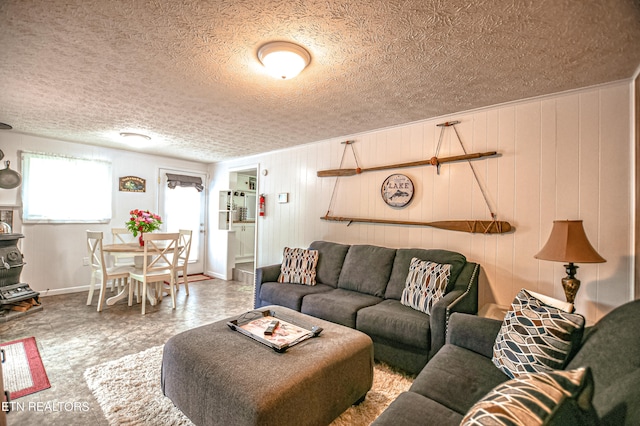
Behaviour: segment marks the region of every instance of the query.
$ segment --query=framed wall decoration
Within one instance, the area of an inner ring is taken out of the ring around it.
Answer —
[[[386,178],[381,187],[381,194],[383,199],[388,206],[399,208],[404,207],[409,204],[412,199],[414,192],[414,188],[413,183],[410,178],[402,174],[392,174]]]
[[[119,177],[119,191],[128,192],[146,192],[146,180],[142,178],[133,176],[128,176],[124,177]]]

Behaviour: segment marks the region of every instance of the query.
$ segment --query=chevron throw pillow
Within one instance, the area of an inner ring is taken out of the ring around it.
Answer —
[[[412,258],[401,299],[401,304],[423,312],[430,315],[432,306],[445,295],[451,272],[451,264],[440,264],[429,261],[421,260],[417,258]]]
[[[528,373],[498,385],[472,407],[463,418],[461,425],[466,426],[489,425],[493,426],[534,425],[555,425],[559,426],[572,425],[590,426],[598,424],[597,415],[591,403],[594,389],[593,379],[590,371],[588,367],[565,371],[556,370],[545,373]]]
[[[524,373],[547,371],[554,369],[562,369],[568,361],[574,350],[580,342],[583,334],[585,320],[582,315],[567,312],[543,303],[523,288],[515,298],[503,321],[502,325],[494,344],[492,362],[509,377],[513,378]]]

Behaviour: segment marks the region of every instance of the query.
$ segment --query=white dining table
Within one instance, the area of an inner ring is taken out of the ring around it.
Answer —
[[[140,246],[138,242],[133,243],[109,244],[103,245],[102,250],[106,253],[114,253],[127,254],[134,258],[134,264],[136,268],[143,268],[144,246]],[[116,295],[111,297],[106,300],[106,304],[109,306],[113,305],[128,296],[128,291],[131,284],[131,280],[127,280],[125,285],[121,291]],[[147,292],[147,296],[149,301],[152,306],[156,305],[162,298],[162,291],[158,294],[152,294],[151,292]],[[149,251],[147,255],[153,255],[154,251]]]

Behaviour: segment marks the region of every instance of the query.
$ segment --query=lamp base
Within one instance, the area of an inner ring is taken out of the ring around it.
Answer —
[[[562,279],[562,284],[567,302],[574,303],[576,295],[580,287],[580,280],[575,277],[576,270],[579,266],[576,266],[572,263],[568,263],[570,264],[564,265],[568,276]]]
[[[574,303],[575,297],[579,289],[580,285],[580,280],[574,278],[566,277],[562,279],[562,284],[567,302]]]

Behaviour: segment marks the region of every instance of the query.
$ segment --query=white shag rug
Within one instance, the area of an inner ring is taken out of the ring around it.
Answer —
[[[162,394],[160,382],[160,374],[163,346],[157,346],[136,354],[130,355],[89,368],[84,373],[85,380],[101,407],[110,425],[126,425],[193,426],[192,422],[178,409],[174,406],[171,400]],[[410,387],[412,379],[393,371],[386,365],[376,364],[374,370],[374,379],[372,389],[368,392],[364,402],[356,406],[352,406],[333,422],[330,426],[361,426],[368,425],[402,392]]]

